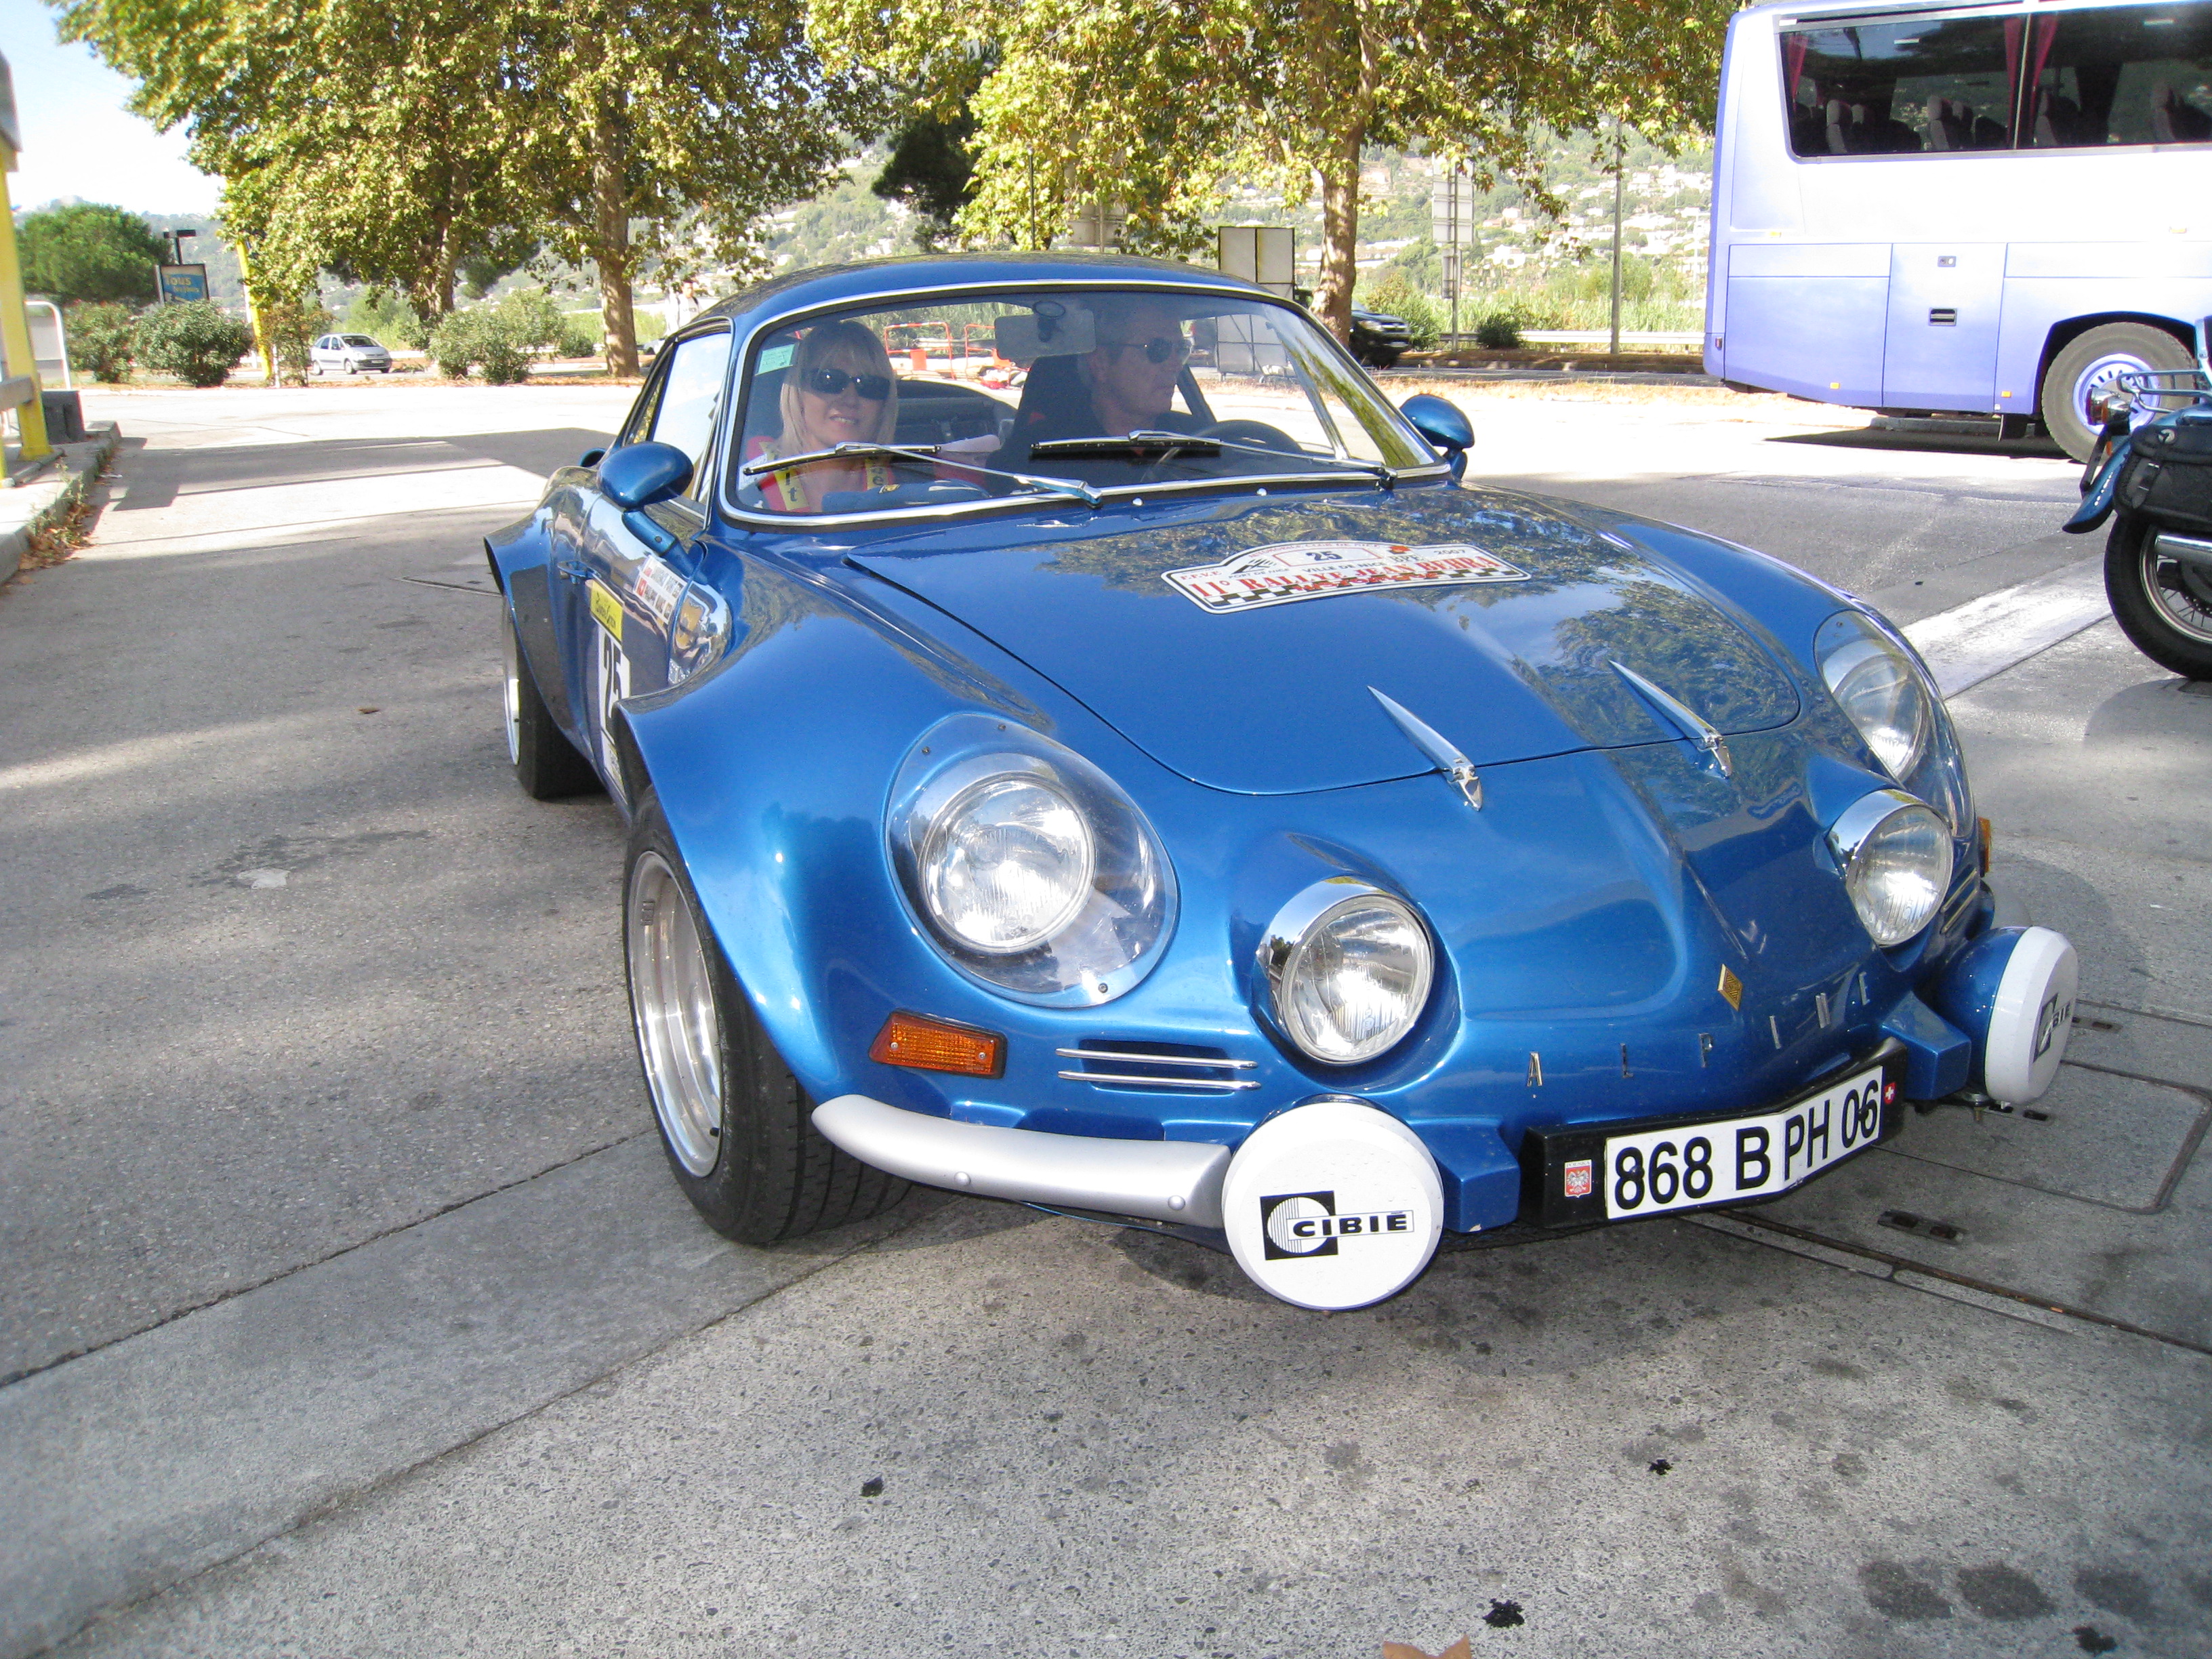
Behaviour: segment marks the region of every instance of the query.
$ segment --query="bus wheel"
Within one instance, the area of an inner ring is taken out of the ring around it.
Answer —
[[[2039,412],[2052,439],[2076,462],[2087,461],[2099,430],[2089,412],[2089,398],[2110,387],[2120,374],[2146,370],[2185,370],[2195,366],[2191,349],[2171,334],[2147,325],[2121,322],[2093,328],[2067,344],[2052,360],[2040,387]]]

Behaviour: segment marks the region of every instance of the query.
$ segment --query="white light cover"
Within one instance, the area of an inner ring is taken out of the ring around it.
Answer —
[[[1327,910],[1305,930],[1282,977],[1278,1012],[1289,1035],[1308,1054],[1328,1063],[1349,1064],[1371,1058],[1391,1048],[1409,1030],[1426,1002],[1432,969],[1431,948],[1425,928],[1405,905],[1386,896],[1370,893],[1347,899]]]
[[[1096,854],[1091,830],[1083,814],[1057,787],[1031,773],[986,777],[961,791],[931,823],[919,859],[925,898],[936,921],[958,939],[978,951],[1002,955],[1028,950],[1066,926],[1091,890]]]

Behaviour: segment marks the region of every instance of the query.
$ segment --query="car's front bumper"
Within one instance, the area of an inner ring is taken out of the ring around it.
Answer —
[[[1119,1139],[969,1123],[901,1109],[856,1093],[827,1100],[815,1109],[811,1120],[824,1137],[865,1164],[925,1185],[1024,1202],[1208,1228],[1222,1225],[1221,1188],[1232,1151],[1227,1146],[1202,1142]]]

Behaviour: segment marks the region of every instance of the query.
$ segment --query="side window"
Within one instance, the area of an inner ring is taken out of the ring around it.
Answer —
[[[1790,146],[1796,156],[1915,154],[2012,148],[2018,22],[1985,16],[1784,31],[1781,36],[1784,86],[1790,90]],[[2014,32],[2010,52],[2007,48],[2007,29]]]
[[[2066,11],[2038,20],[2030,52],[2033,103],[2027,142],[2033,149],[2212,142],[2212,3]]]
[[[694,499],[704,499],[706,462],[723,392],[732,336],[725,330],[683,339],[668,354],[669,361],[658,385],[658,402],[650,416],[650,429],[641,435],[682,449],[693,459],[695,472],[689,495]]]

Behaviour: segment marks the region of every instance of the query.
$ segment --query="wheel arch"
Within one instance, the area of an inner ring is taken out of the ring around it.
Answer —
[[[2099,327],[2113,325],[2135,324],[2166,331],[2192,353],[2196,350],[2196,324],[2152,312],[2120,310],[2090,313],[2066,319],[2052,325],[2047,332],[2035,372],[2035,396],[2039,399],[2042,386],[2056,357],[2076,339]]]
[[[719,662],[676,689],[630,700],[613,729],[625,785],[653,790],[709,930],[770,1041],[814,1099],[851,1090],[890,996],[928,996],[927,1006],[959,1009],[978,994],[947,963],[919,945],[904,911],[882,831],[890,781],[919,735],[950,713],[980,708],[1049,732],[1058,725],[1024,690],[1028,672],[1007,659],[992,663],[962,655],[771,569],[747,571],[744,594],[729,594],[738,634]]]

